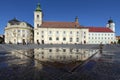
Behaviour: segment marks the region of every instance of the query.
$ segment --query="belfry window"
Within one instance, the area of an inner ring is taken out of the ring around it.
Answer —
[[[39,15],[37,15],[37,18],[39,18]]]
[[[37,27],[39,27],[39,24],[37,24]]]

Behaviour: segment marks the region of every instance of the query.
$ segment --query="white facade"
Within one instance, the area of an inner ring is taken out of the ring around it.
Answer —
[[[115,37],[115,33],[113,32],[114,33],[108,32],[89,32],[89,42],[87,43],[92,44],[101,44],[99,43],[106,44],[110,44],[116,41]]]
[[[48,23],[42,21],[42,11],[40,7],[40,4],[38,4],[37,8],[34,13],[34,43],[37,44],[37,43],[44,44],[81,44],[85,43],[84,44],[88,43],[88,29],[86,28],[80,28],[78,21],[78,18],[75,19],[75,22],[54,22],[52,25]],[[48,26],[46,27],[44,26],[43,23],[46,25]],[[54,25],[55,23],[55,27]],[[62,24],[59,24],[60,23]]]
[[[116,41],[115,30],[115,24],[112,19],[109,20],[105,28],[104,27],[100,28],[95,28],[91,30],[90,31],[90,26],[89,28],[81,27],[79,24],[78,19],[76,16],[75,22],[44,22],[43,20],[43,16],[42,11],[40,7],[40,5],[39,3],[34,13],[34,35],[33,33],[33,29],[30,24],[29,24],[25,22],[21,22],[17,20],[12,20],[8,22],[7,27],[5,27],[5,43],[14,43],[14,44],[26,42],[24,43],[33,43],[33,41],[36,44],[98,44],[102,43],[104,44],[108,44],[112,43]],[[102,30],[99,30],[100,29]],[[34,38],[34,41],[33,40]]]
[[[101,44],[99,43],[106,44],[111,44],[115,42],[116,44],[116,40],[115,29],[115,24],[111,18],[109,21],[108,19],[108,22],[106,26],[107,27],[97,27],[89,28],[89,44]]]
[[[114,33],[115,31],[115,24],[111,18],[109,21],[108,19],[108,22],[106,26],[106,27],[110,28]]]
[[[78,21],[78,19],[76,16],[75,22],[68,23],[62,22],[64,23],[60,22],[53,22],[52,25],[49,21],[49,23],[45,22],[42,21],[42,11],[40,7],[40,4],[38,4],[37,8],[34,13],[34,43],[39,44],[37,43],[44,44],[98,44],[102,43],[104,44],[108,44],[112,43],[116,41],[115,34],[115,24],[112,19],[109,20],[107,25],[106,27],[94,28],[89,28],[91,27],[87,28],[81,28]],[[67,26],[68,25],[70,26]]]
[[[60,28],[37,28],[35,29],[34,30],[34,36],[35,34],[34,39],[34,41],[37,45],[37,41],[41,44],[75,44],[88,43],[88,29],[76,29],[72,28],[74,29],[70,28],[64,28],[66,29]]]
[[[60,48],[46,48],[42,49],[34,49],[34,55],[35,53],[34,58],[41,61],[55,62],[53,61],[57,62],[55,61],[61,61],[65,62],[66,60],[66,62],[77,61],[83,61],[87,59],[97,52],[99,50],[95,49],[97,50],[93,49],[95,50],[89,49],[74,49]]]
[[[21,22],[15,19],[14,19],[10,21],[9,21],[6,27],[5,28],[5,43],[9,44],[8,43],[16,44],[25,42],[26,43],[33,43],[33,30],[32,26],[25,22]]]

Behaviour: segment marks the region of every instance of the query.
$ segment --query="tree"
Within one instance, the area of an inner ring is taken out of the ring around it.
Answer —
[[[120,44],[120,38],[118,41],[118,44]]]

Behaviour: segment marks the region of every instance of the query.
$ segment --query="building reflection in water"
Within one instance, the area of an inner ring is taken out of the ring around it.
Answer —
[[[12,63],[17,64],[30,65],[31,65],[32,62],[33,64],[34,54],[34,50],[32,49],[28,50],[19,50],[11,51],[11,53],[12,55],[17,57],[21,59],[22,60],[16,60],[16,62],[12,62]]]
[[[83,61],[87,59],[97,51],[98,50],[86,49],[75,49],[61,48],[43,48],[45,49],[39,48],[41,49],[34,49],[34,58],[41,61],[56,62],[64,62],[79,61]]]
[[[38,49],[24,50],[13,51],[11,52],[13,56],[15,56],[21,59],[19,60],[15,63],[13,64],[19,65],[18,68],[18,73],[20,68],[21,72],[18,74],[14,76],[17,76],[22,77],[21,74],[27,75],[28,79],[25,80],[27,80],[31,79],[32,80],[43,80],[41,79],[48,80],[57,80],[63,76],[64,76],[65,73],[70,74],[72,73],[70,72],[76,68],[76,66],[81,65],[81,62],[87,59],[100,50],[94,49],[76,49],[60,48],[42,48]],[[29,76],[29,75],[33,75],[34,76]],[[29,71],[30,73],[27,72]],[[32,79],[33,78],[35,79]]]
[[[16,50],[18,51],[14,50],[16,51],[11,51],[11,52],[13,55],[22,59],[25,59],[34,58],[34,50],[32,49],[28,50]]]
[[[76,49],[62,48],[41,48],[37,49],[25,50],[12,51],[11,53],[16,56],[22,59],[32,59],[30,58],[41,61],[42,62],[57,62],[64,63],[69,62],[67,63],[72,62],[79,61],[83,61],[87,59],[97,52],[99,50],[95,49]]]

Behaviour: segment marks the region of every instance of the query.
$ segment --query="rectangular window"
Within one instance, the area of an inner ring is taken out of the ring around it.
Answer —
[[[78,30],[77,32],[77,36],[79,34]]]
[[[59,52],[59,49],[56,49],[56,52]]]
[[[39,32],[37,32],[37,35],[39,35]]]
[[[56,40],[58,41],[59,39],[57,36]]]
[[[56,31],[56,34],[59,34],[59,31]]]
[[[39,27],[39,24],[37,24],[37,27]]]
[[[63,49],[63,52],[66,52],[66,49]]]
[[[49,49],[49,52],[52,52],[52,49]]]
[[[83,33],[86,34],[86,32]]]
[[[51,36],[50,38],[49,36],[49,40],[52,40]]]
[[[83,37],[86,38],[86,36]]]
[[[70,52],[72,52],[72,49],[70,49]]]
[[[22,30],[22,32],[25,32],[25,30]]]
[[[25,37],[25,34],[23,34],[23,37]]]
[[[70,42],[74,41],[72,40],[74,39],[70,38]]]
[[[66,38],[64,36],[63,41],[66,41]]]
[[[37,15],[37,18],[39,18],[39,15]]]
[[[41,33],[44,33],[44,31],[41,31]]]
[[[17,31],[20,32],[20,30]]]
[[[65,30],[63,33],[66,34]]]
[[[52,34],[52,31],[49,31],[49,34]]]
[[[76,48],[76,52],[79,52],[78,48],[77,50]]]
[[[76,42],[79,42],[79,38],[78,39],[77,37]]]
[[[42,37],[43,38],[44,38],[43,34]]]

